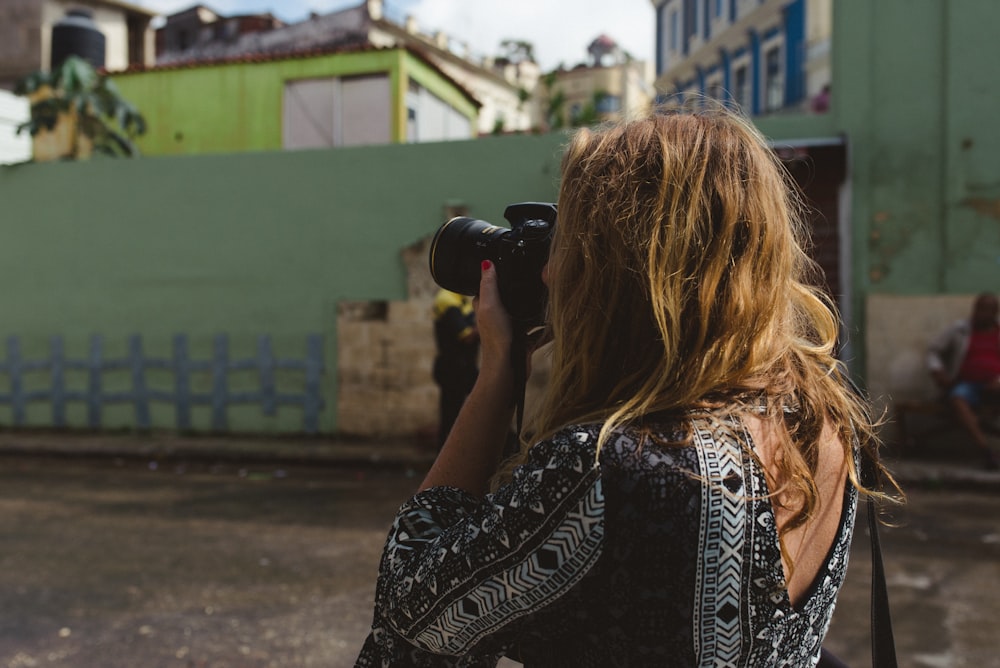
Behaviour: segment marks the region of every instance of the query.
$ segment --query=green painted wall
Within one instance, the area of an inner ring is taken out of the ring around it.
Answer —
[[[394,109],[392,135],[394,142],[404,142],[406,115],[405,96],[409,80],[417,82],[449,103],[474,122],[477,112],[474,104],[438,72],[406,50],[375,50],[259,62],[240,62],[175,69],[162,69],[145,72],[113,74],[113,79],[125,97],[139,108],[146,118],[150,130],[139,139],[140,148],[145,156],[177,155],[280,150],[282,146],[282,100],[285,81],[294,79],[387,73],[390,78]]]
[[[1000,144],[995,117],[1000,104],[1000,84],[995,71],[1000,58],[1000,41],[995,38],[995,26],[1000,25],[1000,4],[992,0],[878,0],[838,0],[834,5],[834,51],[833,112],[838,128],[849,138],[854,302],[860,328],[866,298],[873,294],[917,295],[977,292],[1000,289]]]
[[[323,333],[326,349],[324,431],[335,431],[336,375],[336,304],[342,300],[397,300],[406,296],[400,249],[432,233],[441,222],[445,203],[464,202],[471,215],[497,221],[509,201],[555,198],[562,135],[491,137],[472,141],[292,152],[266,152],[0,167],[0,217],[6,237],[0,248],[0,304],[6,324],[0,335],[22,335],[28,356],[44,356],[51,335],[65,335],[71,357],[85,355],[87,336],[99,332],[122,353],[128,333],[143,333],[148,351],[168,355],[171,335],[187,332],[203,358],[215,333],[229,332],[236,354],[252,352],[258,334],[271,334],[281,357],[301,357],[306,334]],[[829,115],[760,119],[760,128],[775,141],[842,135],[848,139],[849,187],[847,207],[854,367],[864,370],[865,306],[871,295],[962,294],[1000,288],[1000,135],[995,131],[994,110],[1000,108],[1000,86],[993,71],[1000,55],[992,27],[1000,24],[1000,4],[989,0],[837,0],[835,10],[833,109]],[[158,130],[147,140],[169,147],[177,130],[208,153],[237,145],[243,150],[262,151],[280,143],[280,83],[289,73],[272,62],[244,68],[202,68],[162,72],[162,78],[118,77],[125,95],[141,103],[141,86],[156,86],[160,100],[182,95],[198,101],[181,125]],[[403,61],[380,63],[398,74],[397,87],[410,77],[448,100],[447,86],[421,60],[375,51],[367,66],[395,57]],[[272,419],[251,408],[230,413],[234,430],[295,431],[301,426],[297,409],[288,408]],[[300,76],[316,75],[312,61],[282,61]],[[359,63],[332,59],[322,72],[360,70]],[[37,406],[28,415],[33,424],[48,424],[49,410]],[[245,110],[234,117],[218,99],[234,96]],[[156,425],[172,427],[172,411],[153,413]],[[74,424],[83,424],[83,408],[77,405],[68,415]],[[114,417],[128,426],[130,409],[123,407]],[[206,425],[207,411],[195,414],[196,424]],[[223,130],[204,131],[215,118]]]
[[[0,312],[5,313],[0,337],[19,335],[30,359],[47,357],[50,336],[64,335],[69,358],[86,358],[88,337],[95,332],[106,336],[109,357],[124,357],[127,335],[141,333],[147,353],[169,358],[171,336],[182,332],[192,337],[193,355],[206,360],[215,333],[229,333],[235,358],[252,356],[258,335],[272,335],[279,358],[302,358],[307,333],[324,334],[327,371],[323,382],[325,405],[321,428],[326,433],[336,430],[336,307],[340,300],[401,300],[407,296],[400,250],[433,233],[443,221],[445,204],[465,203],[471,215],[500,222],[507,203],[524,200],[553,200],[563,135],[489,138],[471,141],[307,151],[18,165],[0,168],[0,197],[5,243],[0,245]],[[230,428],[245,431],[300,431],[301,409],[283,406],[275,418],[265,417],[257,406],[230,410]],[[132,408],[124,406],[106,411],[107,425],[132,425]],[[51,407],[38,403],[28,412],[29,424],[50,425]],[[164,407],[153,412],[154,426],[173,428],[173,409]],[[85,426],[85,407],[78,403],[67,413],[71,425]],[[86,388],[86,374],[77,371],[66,378],[70,390]],[[129,389],[131,381],[125,370],[104,389]],[[207,429],[210,410],[201,407],[194,414],[195,428]],[[47,372],[38,372],[25,389],[44,389],[49,381]],[[299,373],[286,372],[277,379],[288,390],[302,379]],[[195,391],[206,391],[211,379],[205,374],[195,380]],[[9,407],[0,406],[0,424],[9,424]],[[251,389],[252,377],[230,389]],[[158,389],[171,390],[168,377]]]

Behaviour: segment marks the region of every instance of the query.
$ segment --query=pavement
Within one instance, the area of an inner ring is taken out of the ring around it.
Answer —
[[[10,613],[0,618],[0,668],[47,666],[74,668],[350,668],[368,631],[376,573],[388,522],[401,502],[411,495],[435,453],[425,440],[235,436],[179,436],[175,434],[93,433],[21,430],[0,432],[0,608]],[[907,505],[889,508],[890,523],[881,531],[900,667],[1000,668],[1000,655],[995,620],[1000,618],[1000,493],[1000,474],[979,470],[974,450],[961,443],[925,440],[902,451],[890,450],[889,464],[907,492]],[[852,547],[851,565],[826,645],[849,665],[868,665],[870,567],[869,542],[860,534]]]
[[[35,456],[92,459],[109,458],[127,461],[142,460],[153,466],[175,462],[194,461],[264,463],[275,466],[302,465],[333,466],[354,468],[377,467],[401,470],[424,471],[434,461],[435,449],[428,439],[420,436],[411,438],[397,437],[378,438],[356,437],[232,435],[181,435],[171,432],[156,433],[67,431],[23,429],[0,431],[0,456]],[[919,438],[904,449],[889,441],[884,454],[886,465],[903,488],[954,489],[1000,492],[1000,471],[985,470],[977,452],[956,434],[938,434],[923,440]]]

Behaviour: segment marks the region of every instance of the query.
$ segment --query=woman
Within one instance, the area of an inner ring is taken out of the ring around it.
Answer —
[[[877,442],[864,405],[843,383],[833,351],[839,325],[827,301],[806,282],[813,267],[798,241],[802,220],[785,172],[751,124],[723,110],[690,114],[659,114],[600,131],[579,130],[564,155],[556,232],[545,277],[550,293],[551,376],[545,397],[532,418],[530,443],[499,472],[495,493],[486,494],[501,453],[514,390],[509,356],[511,329],[496,292],[496,270],[485,262],[477,311],[483,354],[480,376],[422,489],[399,510],[381,562],[373,630],[359,658],[358,666],[493,666],[502,654],[532,666],[799,666],[816,664],[845,570],[859,490],[858,457],[876,454]]]

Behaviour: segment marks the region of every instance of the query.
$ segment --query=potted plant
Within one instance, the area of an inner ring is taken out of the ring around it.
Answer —
[[[16,94],[28,97],[31,103],[31,118],[18,128],[18,133],[28,129],[33,138],[34,160],[39,161],[58,159],[84,159],[94,152],[115,156],[135,157],[140,153],[134,139],[146,131],[146,124],[142,115],[133,105],[123,98],[115,85],[105,74],[99,72],[88,62],[77,56],[70,56],[51,72],[40,71],[27,76],[19,82],[15,90]]]

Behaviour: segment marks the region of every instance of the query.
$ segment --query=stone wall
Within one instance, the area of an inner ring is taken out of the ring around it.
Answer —
[[[934,385],[928,374],[925,361],[927,344],[953,321],[970,316],[975,295],[935,295],[905,296],[876,294],[867,298],[866,317],[867,379],[869,392],[875,401],[887,406],[897,399],[930,399],[937,396]]]
[[[337,330],[338,344],[338,390],[337,423],[341,434],[376,438],[395,437],[411,437],[431,439],[436,432],[438,391],[431,374],[434,352],[432,305],[436,289],[427,265],[428,237],[404,249],[401,254],[407,275],[408,300],[385,302],[341,302],[338,306]]]
[[[343,305],[338,316],[338,391],[337,422],[341,434],[381,438],[425,434],[436,430],[437,412],[437,389],[431,376],[434,347],[430,299],[420,298],[401,302],[389,302],[375,317],[350,305]]]

